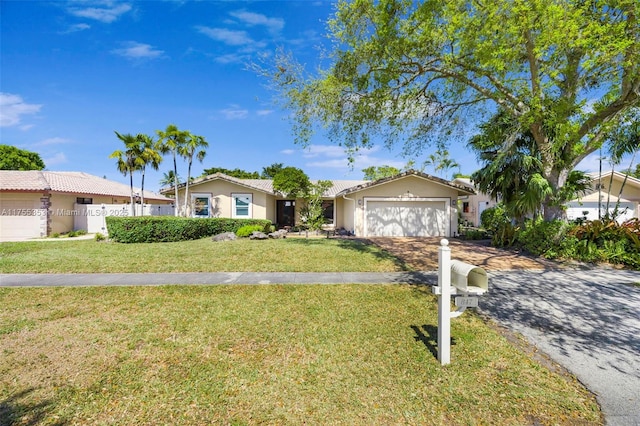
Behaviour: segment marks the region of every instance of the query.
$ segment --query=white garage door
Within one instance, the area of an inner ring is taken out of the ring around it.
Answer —
[[[416,236],[420,237],[435,236],[448,236],[449,223],[445,201],[370,201],[366,203],[365,220],[366,236]]]
[[[42,216],[47,213],[45,210],[37,209],[37,201],[29,200],[18,200],[2,199],[0,202],[0,239],[6,241],[14,241],[41,237],[41,221],[47,219]]]

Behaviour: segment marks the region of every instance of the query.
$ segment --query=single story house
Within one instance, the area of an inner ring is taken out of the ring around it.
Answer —
[[[357,236],[365,237],[384,236],[437,236],[450,237],[457,232],[457,202],[459,196],[475,194],[473,189],[414,170],[401,173],[395,176],[374,181],[335,180],[332,187],[323,194],[323,206],[325,219],[329,228],[347,230]],[[189,184],[189,192],[192,216],[265,219],[270,220],[280,228],[301,225],[299,210],[302,201],[286,197],[274,190],[272,181],[259,179],[240,179],[219,173],[197,178]],[[184,197],[185,189],[183,183],[178,187],[180,200]],[[169,195],[175,191],[172,187],[161,189],[161,193]]]
[[[81,172],[25,171],[0,171],[0,239],[4,241],[20,240],[50,236],[55,233],[62,233],[82,229],[77,227],[79,215],[87,211],[78,206],[96,205],[116,205],[121,206],[130,204],[130,186]],[[173,204],[173,199],[145,190],[144,195],[145,203],[162,204]],[[125,208],[122,214],[127,214],[129,210]],[[139,189],[133,189],[139,193]]]
[[[585,194],[567,203],[567,217],[571,220],[584,217],[586,216],[587,220],[595,220],[605,215],[607,210],[607,199],[609,203],[609,211],[612,213],[618,201],[620,202],[619,207],[620,216],[616,219],[620,223],[632,218],[640,218],[640,180],[622,173],[609,171],[601,174],[595,173],[591,173],[592,183],[590,190]]]

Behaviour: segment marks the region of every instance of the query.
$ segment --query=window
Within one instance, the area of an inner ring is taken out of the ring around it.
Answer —
[[[79,204],[93,204],[93,199],[91,198],[85,198],[79,197],[76,199],[76,203]]]
[[[195,193],[191,195],[191,202],[193,207],[192,216],[205,218],[210,217],[210,199],[209,194],[201,194]]]
[[[463,212],[465,213],[469,213],[469,202],[463,202]]]
[[[252,218],[252,194],[232,194],[232,218]]]
[[[323,200],[322,204],[322,208],[325,225],[326,224],[334,225],[334,201],[332,200]]]

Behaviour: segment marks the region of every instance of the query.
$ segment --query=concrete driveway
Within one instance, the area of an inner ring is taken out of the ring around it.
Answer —
[[[479,310],[510,330],[520,333],[531,343],[573,374],[589,389],[595,393],[605,415],[605,424],[620,426],[640,425],[640,272],[609,269],[567,269],[549,271],[497,271],[489,274],[490,294],[481,300]]]

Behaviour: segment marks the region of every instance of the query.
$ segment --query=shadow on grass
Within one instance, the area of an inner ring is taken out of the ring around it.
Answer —
[[[422,342],[429,351],[433,356],[434,358],[438,359],[438,349],[437,345],[438,339],[438,329],[436,325],[426,324],[421,326],[411,325],[411,329],[416,333],[415,340]],[[456,344],[455,338],[451,337],[451,346]]]
[[[24,401],[35,389],[29,388],[10,396],[6,399],[0,401],[0,426],[24,425],[29,426],[39,424],[47,419],[52,407],[53,402],[50,400],[44,400],[39,402],[33,401]],[[56,426],[61,426],[67,423],[62,420],[50,424]]]
[[[355,251],[362,254],[371,255],[382,261],[390,261],[397,267],[399,271],[413,271],[414,269],[403,260],[387,251],[381,248],[370,241],[365,239],[339,238],[290,238],[286,240],[290,244],[297,244],[309,246],[315,246],[326,245],[328,241],[336,242],[338,247],[342,249]]]

